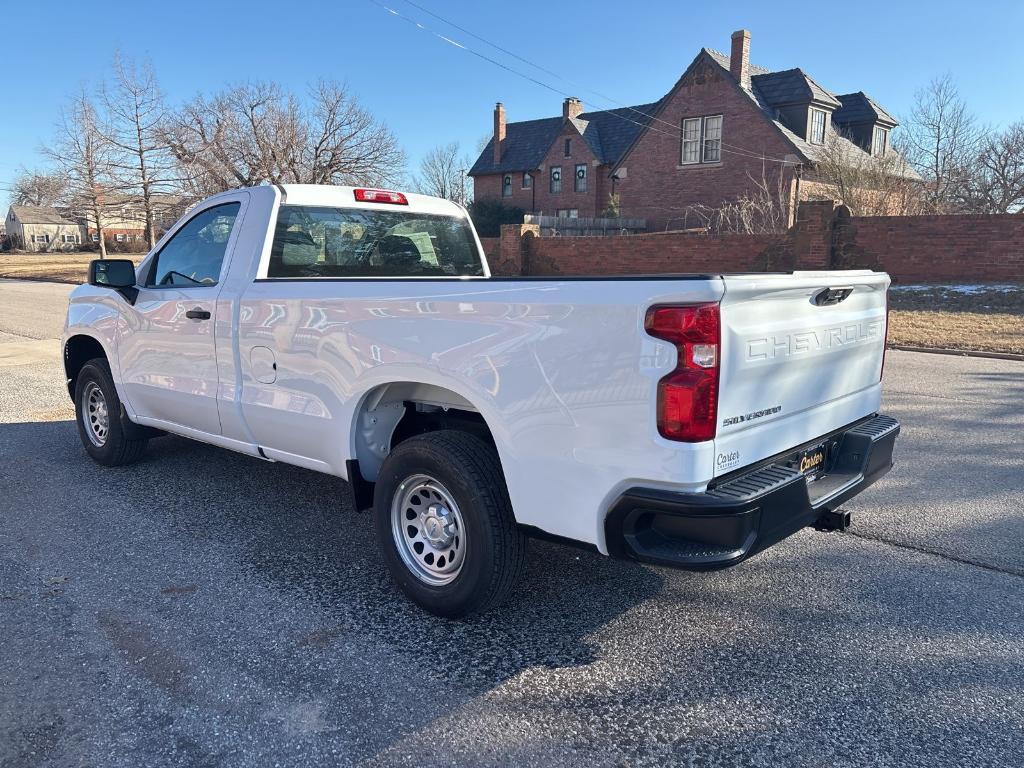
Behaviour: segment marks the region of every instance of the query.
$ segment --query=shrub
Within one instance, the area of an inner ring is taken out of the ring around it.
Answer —
[[[469,214],[480,237],[498,237],[500,233],[500,227],[504,224],[523,224],[524,210],[517,207],[507,207],[499,201],[489,200],[476,200],[468,206]]]

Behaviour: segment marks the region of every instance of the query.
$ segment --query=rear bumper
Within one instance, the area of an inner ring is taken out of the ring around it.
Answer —
[[[732,566],[810,525],[835,526],[834,512],[840,505],[875,482],[892,468],[892,452],[900,427],[896,420],[878,413],[747,470],[726,477],[702,494],[689,494],[632,487],[619,498],[605,520],[608,551],[614,556],[692,570],[710,570]],[[823,443],[828,454],[824,472],[812,483],[795,466],[803,450]]]

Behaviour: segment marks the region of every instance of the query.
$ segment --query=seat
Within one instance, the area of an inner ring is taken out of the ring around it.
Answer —
[[[320,255],[320,248],[308,232],[298,230],[284,232],[280,238],[280,257],[281,273],[290,276],[301,276],[310,272],[309,268],[317,263]]]
[[[398,274],[414,272],[413,267],[420,264],[421,258],[420,252],[411,238],[400,235],[386,235],[378,241],[377,247],[380,260],[380,266],[390,271],[393,270]]]

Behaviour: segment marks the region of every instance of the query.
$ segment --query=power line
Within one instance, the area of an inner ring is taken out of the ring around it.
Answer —
[[[642,111],[576,82],[531,61],[449,20],[411,0],[402,0],[407,4],[513,58],[572,86],[581,89],[615,105],[619,108],[628,110],[649,120],[667,125],[675,131],[679,128],[673,123]],[[468,52],[560,95],[570,96],[557,88],[518,71],[432,30],[377,0],[369,0],[389,13],[446,42]],[[780,163],[786,165],[796,165],[793,161],[769,156],[756,150],[735,145],[720,140],[720,150],[727,153],[759,160]],[[674,141],[678,140],[678,135],[659,130],[649,124],[630,119],[611,110],[606,110],[611,114],[630,123],[667,136]]]

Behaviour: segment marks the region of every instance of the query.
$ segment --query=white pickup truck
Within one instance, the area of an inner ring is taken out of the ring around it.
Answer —
[[[523,567],[528,535],[578,543],[617,557],[701,571],[734,565],[806,526],[842,530],[850,520],[838,506],[890,470],[898,422],[879,413],[889,277],[872,271],[594,278],[493,278],[465,209],[447,201],[395,191],[284,184],[225,192],[198,204],[167,233],[137,268],[128,260],[94,261],[88,283],[72,292],[63,343],[65,372],[84,448],[100,465],[123,465],[138,458],[148,439],[168,431],[266,460],[293,464],[348,479],[360,510],[372,506],[379,547],[397,584],[414,602],[439,615],[460,616],[486,609],[507,595]]]

